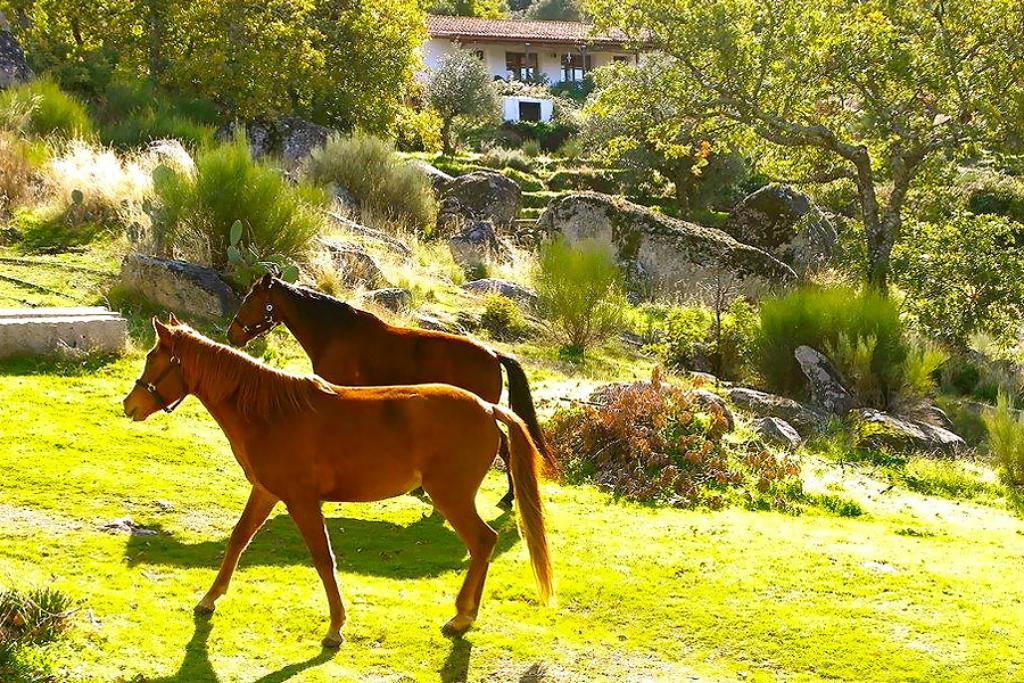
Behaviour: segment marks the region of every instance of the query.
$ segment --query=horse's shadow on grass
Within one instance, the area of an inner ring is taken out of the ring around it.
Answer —
[[[192,637],[185,646],[184,656],[177,672],[169,676],[145,680],[149,683],[218,683],[219,678],[210,661],[208,650],[208,641],[213,625],[210,616],[194,616],[195,627]],[[336,655],[338,651],[325,649],[318,654],[305,660],[287,665],[254,681],[253,683],[282,683],[310,668],[324,664]]]
[[[454,532],[445,526],[441,515],[435,511],[408,525],[401,525],[386,521],[343,518],[327,519],[327,526],[335,553],[337,566],[343,572],[403,579],[435,576],[463,568],[466,549]],[[161,533],[154,536],[130,536],[125,548],[125,558],[130,567],[141,564],[218,568],[227,544],[227,538],[195,543],[183,542],[171,534]],[[301,564],[311,565],[308,549],[289,516],[281,514],[270,519],[258,533],[241,557],[240,566],[287,566]],[[517,543],[518,535],[510,513],[506,511],[488,523],[500,533],[493,557],[503,554]]]

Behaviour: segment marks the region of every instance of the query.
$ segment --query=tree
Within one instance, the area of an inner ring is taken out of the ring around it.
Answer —
[[[500,102],[490,75],[485,66],[474,54],[462,49],[457,49],[443,57],[440,64],[431,77],[427,87],[427,101],[430,107],[436,111],[442,120],[442,137],[443,153],[447,156],[454,154],[453,126],[457,123],[466,124],[488,122],[498,119],[500,115]]]
[[[537,0],[527,7],[525,13],[528,19],[554,21],[570,21],[577,22],[585,20],[578,0]]]
[[[504,0],[433,0],[427,8],[428,13],[435,15],[460,16],[494,19],[504,18],[508,12]]]
[[[891,252],[900,235],[907,192],[928,165],[1006,132],[1007,124],[1019,124],[1024,65],[1020,35],[1024,5],[1015,0],[590,0],[590,10],[602,28],[617,26],[671,57],[664,78],[668,90],[681,95],[680,113],[738,123],[768,146],[782,168],[815,182],[846,177],[856,183],[868,257],[868,282],[883,290],[888,286]]]

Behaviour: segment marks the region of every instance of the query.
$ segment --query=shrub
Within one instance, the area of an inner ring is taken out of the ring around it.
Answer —
[[[1004,483],[1019,495],[1024,493],[1024,415],[1016,410],[1010,397],[1007,394],[1000,392],[995,410],[985,415],[984,420],[989,436],[989,446],[1000,467],[1000,476]]]
[[[34,153],[30,144],[12,133],[5,131],[0,131],[0,217],[8,212],[32,194],[35,172],[33,160]]]
[[[164,253],[186,252],[196,261],[207,261],[216,268],[226,267],[231,226],[238,220],[242,225],[241,247],[267,259],[276,254],[293,262],[302,260],[311,242],[323,225],[319,209],[326,204],[326,195],[320,190],[307,185],[290,186],[279,170],[253,159],[244,135],[241,131],[233,141],[208,149],[197,156],[195,174],[160,166],[153,173],[154,186],[159,202],[154,218],[154,233],[156,248]]]
[[[509,168],[528,173],[532,173],[534,162],[522,149],[508,149],[501,147],[492,147],[483,154],[478,163],[491,168],[500,169]]]
[[[456,126],[468,126],[494,122],[499,118],[501,103],[487,67],[469,50],[458,49],[445,56],[431,76],[427,87],[426,98],[430,107],[442,119],[441,134],[442,146],[445,156],[453,156],[456,146]]]
[[[22,661],[19,656],[28,648],[42,646],[55,641],[67,630],[73,612],[71,599],[58,591],[47,588],[26,593],[9,590],[0,592],[0,680],[51,680],[44,672],[34,671],[34,667]]]
[[[858,517],[863,515],[864,511],[861,505],[856,501],[831,494],[823,494],[811,499],[826,510],[840,517]]]
[[[480,326],[489,332],[493,338],[500,340],[514,340],[522,337],[527,329],[526,321],[517,303],[513,300],[507,297],[495,294],[491,294],[484,299],[484,310],[480,316]]]
[[[736,380],[747,374],[751,364],[757,329],[757,316],[752,306],[744,300],[736,299],[722,312],[720,324],[713,310],[703,307],[677,307],[669,310],[664,322],[663,340],[655,347],[668,366],[714,373],[724,379]]]
[[[12,119],[17,119],[16,125],[22,126],[24,132],[40,136],[57,135],[68,137],[85,137],[92,133],[92,124],[84,105],[73,97],[65,93],[53,82],[46,80],[36,80],[31,82],[11,88],[0,93],[0,115],[9,126]]]
[[[764,300],[760,312],[760,332],[756,346],[756,354],[760,372],[769,390],[797,397],[804,395],[806,379],[793,355],[797,346],[807,345],[823,353],[839,351],[837,365],[859,375],[855,381],[877,388],[883,403],[888,400],[892,392],[900,387],[902,370],[907,353],[903,328],[895,302],[870,291],[859,291],[842,287],[832,288],[803,287],[780,297]],[[844,355],[844,351],[855,351],[868,354],[868,360],[856,359]],[[871,346],[870,351],[864,351],[864,346]]]
[[[741,502],[751,507],[786,508],[791,494],[799,491],[798,464],[787,456],[777,456],[753,443],[734,445],[723,440],[728,425],[723,414],[704,410],[689,392],[661,382],[656,377],[649,383],[634,384],[618,392],[606,407],[582,406],[557,412],[547,426],[548,441],[570,479],[589,480],[623,497],[684,507],[705,506],[717,509],[730,502]]]
[[[625,302],[620,292],[621,274],[616,264],[609,245],[595,241],[585,241],[573,246],[559,238],[541,246],[536,284],[541,309],[553,324],[557,332],[567,344],[581,352],[594,343],[602,340],[615,333],[622,327]]]
[[[433,225],[436,219],[437,208],[430,181],[424,173],[401,158],[390,143],[369,135],[356,134],[348,137],[333,137],[322,147],[313,152],[306,169],[306,177],[312,182],[323,187],[332,186],[346,190],[358,204],[362,211],[406,224],[411,229],[421,230]]]
[[[174,139],[194,148],[210,143],[213,138],[213,125],[217,119],[216,111],[212,104],[197,100],[179,102],[165,93],[156,91],[145,81],[118,80],[110,84],[105,91],[98,108],[100,138],[104,143],[118,147],[136,147],[155,140]]]

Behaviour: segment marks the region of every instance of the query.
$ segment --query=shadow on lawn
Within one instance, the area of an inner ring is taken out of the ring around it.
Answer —
[[[210,616],[193,616],[195,626],[193,635],[185,647],[184,656],[177,672],[169,676],[152,679],[144,679],[149,683],[216,683],[220,680],[209,659],[208,641],[213,625]],[[336,655],[338,651],[324,649],[318,654],[303,661],[287,665],[254,681],[254,683],[281,683],[310,668],[324,664]]]
[[[398,578],[413,578],[433,576],[462,568],[466,549],[453,531],[445,527],[443,517],[435,511],[406,526],[385,521],[342,518],[327,519],[327,526],[336,556],[337,567],[344,572]],[[218,568],[227,544],[227,538],[186,544],[168,533],[154,536],[130,536],[125,549],[125,558],[130,566],[142,564]],[[308,549],[288,515],[283,514],[270,518],[241,557],[240,566],[285,566],[298,564],[311,565]],[[519,540],[511,513],[506,511],[488,523],[500,533],[494,557],[508,551]]]

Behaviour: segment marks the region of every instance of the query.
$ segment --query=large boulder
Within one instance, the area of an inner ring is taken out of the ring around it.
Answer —
[[[796,428],[801,434],[807,434],[821,430],[825,426],[827,419],[826,415],[811,407],[791,399],[743,387],[736,387],[728,391],[729,399],[736,405],[758,417],[774,417],[785,421]]]
[[[367,252],[354,244],[334,238],[320,238],[318,241],[340,272],[342,281],[349,287],[363,286],[369,288],[377,288],[389,286],[387,280],[376,260]]]
[[[900,418],[874,409],[862,408],[856,414],[858,429],[858,445],[864,446],[889,448],[899,451],[917,451],[947,454],[955,454],[966,448],[966,443],[961,437],[944,428],[922,422]]]
[[[447,183],[440,202],[437,224],[440,234],[446,235],[461,229],[463,224],[490,221],[498,231],[510,229],[519,213],[521,201],[521,191],[517,183],[498,172],[492,171],[476,171],[458,177]]]
[[[479,221],[470,224],[448,239],[449,248],[456,262],[465,268],[476,268],[490,261],[504,260],[509,254],[508,246],[503,243],[498,237],[494,225],[489,221]]]
[[[787,421],[774,417],[763,417],[754,421],[753,429],[764,442],[769,443],[789,449],[794,449],[801,444],[801,436]]]
[[[406,162],[411,166],[424,173],[430,181],[434,194],[438,197],[442,196],[448,184],[454,180],[453,176],[448,174],[425,161],[416,159],[413,159]]]
[[[789,186],[773,184],[762,188],[744,198],[731,212],[724,230],[741,242],[759,248],[791,266],[800,274],[828,264],[834,255],[838,239],[837,229],[833,220],[812,203],[808,196]]]
[[[180,173],[193,174],[196,169],[195,163],[191,155],[185,148],[180,141],[173,139],[162,139],[153,141],[146,147],[146,154],[153,166],[164,165]]]
[[[10,31],[10,27],[4,14],[0,11],[0,90],[29,81],[33,78],[33,74],[26,60],[24,52],[18,42]]]
[[[279,141],[281,157],[286,165],[295,166],[309,157],[313,150],[325,144],[331,131],[327,128],[295,116],[289,116],[283,118],[276,123],[275,128]]]
[[[401,240],[383,231],[365,226],[335,212],[328,212],[327,216],[335,225],[343,230],[375,242],[389,250],[403,257],[411,257],[412,251]]]
[[[796,348],[794,355],[808,381],[810,403],[827,414],[842,416],[859,405],[856,398],[843,384],[839,374],[829,359],[811,347],[801,345]]]
[[[394,312],[398,312],[409,307],[412,299],[411,292],[405,289],[396,287],[391,287],[365,292],[362,296],[362,300],[372,304]]]
[[[477,295],[483,295],[496,294],[513,300],[521,304],[532,306],[538,302],[538,294],[533,290],[513,282],[499,279],[484,278],[471,281],[461,285],[464,290]]]
[[[738,294],[756,298],[768,290],[797,280],[792,269],[764,252],[739,242],[720,230],[700,226],[662,215],[623,199],[595,193],[586,192],[566,195],[551,202],[540,218],[538,228],[548,236],[562,236],[571,243],[594,239],[610,244],[630,278],[630,287],[635,291],[666,293],[707,300],[713,296],[714,282],[736,289]]]
[[[120,277],[123,286],[127,289],[138,292],[150,301],[171,310],[210,318],[225,317],[235,314],[240,302],[238,296],[215,270],[181,261],[160,259],[137,253],[132,253],[125,256],[122,262]]]
[[[262,157],[270,154],[274,151],[276,140],[276,132],[272,124],[264,121],[252,121],[245,123],[237,121],[231,121],[220,127],[215,134],[215,138],[219,141],[231,141],[239,131],[244,129],[251,153],[255,157]]]

